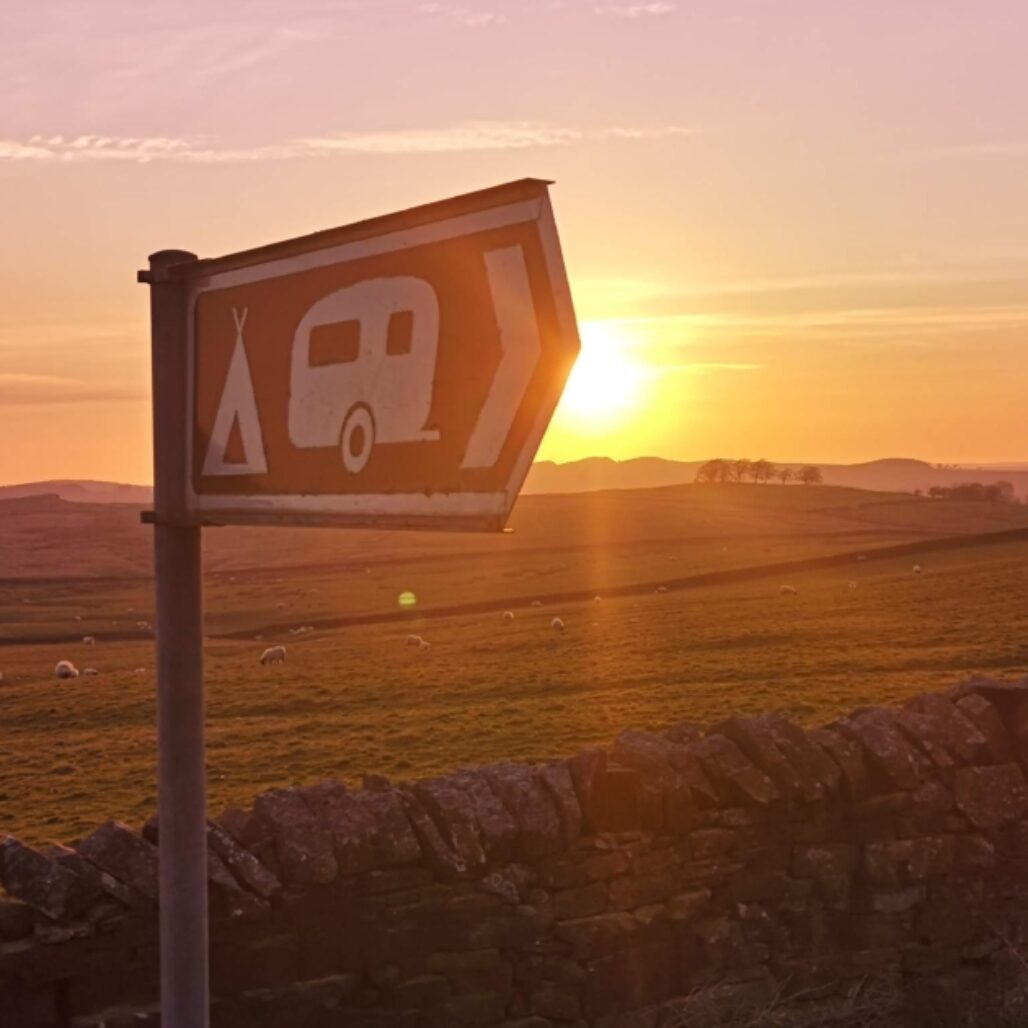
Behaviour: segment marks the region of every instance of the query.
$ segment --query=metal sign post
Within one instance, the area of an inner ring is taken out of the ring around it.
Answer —
[[[209,1020],[206,817],[202,635],[201,526],[225,524],[498,530],[504,527],[579,349],[577,327],[545,181],[526,179],[363,222],[206,261],[174,249],[154,254],[139,278],[151,288],[155,509],[143,517],[155,527],[158,723],[161,1007],[163,1028],[207,1028]]]
[[[169,269],[197,260],[194,254],[169,249],[150,256],[150,270],[139,277],[150,284],[152,348],[157,681],[161,1010],[164,1028],[206,1028],[209,1024],[206,823],[206,783],[204,743],[201,528],[181,523],[187,454],[182,418],[189,386],[187,357],[188,297],[184,282],[168,278]]]

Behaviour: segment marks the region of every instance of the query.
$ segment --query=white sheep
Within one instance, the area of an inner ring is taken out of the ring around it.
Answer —
[[[419,643],[419,649],[424,651],[425,650],[431,649],[432,644],[422,638]]]
[[[565,630],[565,625],[563,620],[559,617],[554,617],[551,621],[551,627],[557,631],[563,633]]]
[[[136,628],[141,631],[149,631],[152,627],[148,621],[142,620],[136,622]]]
[[[514,612],[509,610],[503,611],[503,621],[509,622],[513,621],[515,618]]]
[[[536,599],[531,601],[531,607],[540,607],[543,605],[541,600]]]
[[[82,676],[96,676],[100,673],[96,668],[90,667],[86,667],[81,671]]]
[[[90,635],[85,635],[82,639],[83,644],[89,646],[95,645],[96,641],[94,636]]]
[[[601,602],[601,598],[602,599],[600,595],[595,595],[593,599],[595,603],[596,602]]]
[[[261,664],[266,665],[284,663],[286,658],[286,650],[284,646],[279,645],[267,648],[263,651],[259,659]]]
[[[655,592],[661,594],[667,593],[668,589],[666,585],[657,586]]]
[[[421,643],[424,641],[420,635],[413,634],[409,634],[406,639],[406,645],[412,647],[420,647]]]
[[[915,564],[912,570],[915,575],[921,575],[923,571],[922,567],[918,564]]]
[[[72,662],[67,660],[62,659],[57,662],[54,673],[58,679],[71,679],[79,677],[79,672]]]
[[[855,590],[857,587],[857,582],[853,580],[848,581],[848,588],[851,590]]]
[[[133,673],[138,675],[146,673],[146,667],[138,667],[134,669]]]
[[[781,585],[779,588],[779,595],[785,596],[788,595],[798,595],[798,590],[794,587],[790,585]]]

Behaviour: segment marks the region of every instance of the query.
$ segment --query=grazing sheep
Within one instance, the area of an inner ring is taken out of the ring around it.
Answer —
[[[55,676],[59,679],[71,679],[79,677],[79,672],[72,662],[67,660],[59,660],[55,666]]]
[[[867,558],[865,554],[859,554],[856,556],[856,560],[861,561],[865,561]]]
[[[89,635],[82,637],[82,641],[84,645],[91,646],[95,645],[96,641],[94,636]]]
[[[668,592],[667,586],[661,585],[656,588],[655,592],[661,594]]]
[[[912,570],[915,575],[918,575],[922,574],[922,568],[919,564],[915,564]]]
[[[86,667],[81,671],[82,676],[97,676],[99,673],[97,669],[92,667]]]
[[[503,612],[503,620],[509,622],[513,621],[515,618],[513,611],[508,610]]]
[[[81,622],[83,620],[83,616],[81,615],[74,615],[73,619],[77,622]]]
[[[148,621],[142,620],[136,622],[136,628],[141,631],[149,631],[152,627]]]
[[[857,582],[853,580],[848,581],[848,588],[851,590],[855,590],[857,587]]]
[[[261,664],[277,664],[285,662],[286,656],[286,650],[284,646],[279,645],[267,648],[263,651],[259,659]]]
[[[146,667],[136,667],[133,673],[138,675],[139,674],[146,674]]]
[[[602,599],[600,595],[595,595],[593,599],[595,603],[596,602],[601,602],[601,598]]]
[[[554,617],[551,622],[551,627],[557,631],[563,633],[565,630],[565,625],[563,621],[560,617]]]
[[[314,631],[314,626],[300,626],[294,629],[290,629],[290,634],[295,635],[301,635],[310,633]]]
[[[409,634],[406,639],[406,645],[412,647],[416,646],[420,647],[423,640],[421,636],[414,634]]]
[[[542,605],[542,601],[540,600],[532,600],[531,602],[531,606],[534,607],[541,607]]]
[[[422,638],[419,643],[419,650],[427,650],[431,648],[432,644]]]
[[[779,589],[779,595],[798,595],[798,590],[794,587],[790,585],[781,585]]]

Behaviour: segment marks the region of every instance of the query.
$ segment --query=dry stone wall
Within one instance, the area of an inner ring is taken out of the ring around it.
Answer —
[[[805,730],[781,717],[733,718],[709,728],[679,723],[662,734],[626,729],[609,748],[538,766],[507,762],[398,786],[373,776],[356,792],[336,782],[266,792],[249,810],[229,809],[208,828],[214,1025],[277,1028],[487,1026],[660,1026],[667,1001],[713,985],[726,1002],[780,990],[841,989],[867,976],[975,976],[998,947],[1021,941],[1028,923],[1028,684],[974,680],[944,693],[919,696],[900,709],[866,708],[819,729]],[[22,1028],[157,1026],[157,821],[137,832],[112,820],[73,847],[32,848],[9,836],[0,846],[0,1026]]]

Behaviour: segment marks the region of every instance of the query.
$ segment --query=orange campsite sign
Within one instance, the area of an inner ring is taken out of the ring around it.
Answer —
[[[525,180],[224,258],[197,261],[173,269],[186,277],[189,310],[185,513],[192,523],[358,524],[452,528],[502,528],[560,396],[580,345],[546,182]]]

